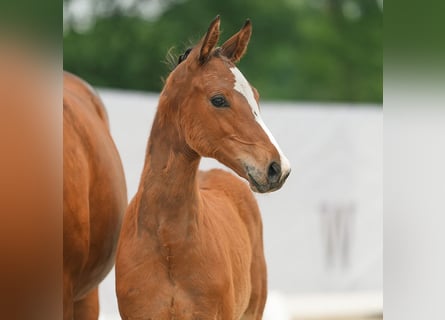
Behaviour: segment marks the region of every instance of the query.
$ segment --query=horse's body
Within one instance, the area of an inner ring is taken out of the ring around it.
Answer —
[[[117,242],[122,220],[127,204],[126,188],[123,169],[118,152],[111,137],[105,108],[99,98],[85,82],[70,73],[64,73],[63,120],[63,170],[64,174],[63,193],[64,200],[63,221],[64,305],[64,319],[98,319],[98,286],[112,267],[114,263]]]
[[[215,170],[203,173],[199,179],[199,200],[185,205],[174,199],[162,200],[156,205],[142,199],[148,195],[143,192],[136,195],[127,212],[128,216],[124,223],[117,267],[119,305],[123,319],[239,319],[248,307],[252,316],[261,314],[266,297],[266,268],[264,259],[260,216],[258,207],[248,187],[232,175],[221,170]],[[143,218],[147,228],[134,229],[134,225],[138,218],[138,212],[145,203],[153,216]],[[176,197],[188,198],[190,189],[186,187]],[[189,164],[174,162],[175,166],[185,168]],[[175,211],[175,215],[164,217],[163,213]],[[183,187],[179,179],[177,188]],[[170,183],[165,187],[174,188]]]
[[[244,53],[251,34],[250,21],[220,48],[214,49],[219,35],[219,17],[212,22],[208,32],[199,45],[181,57],[180,63],[170,75],[162,93],[148,143],[145,163],[138,191],[127,209],[120,237],[116,262],[116,286],[120,313],[123,319],[141,320],[194,319],[261,319],[267,294],[266,267],[263,250],[262,223],[258,206],[247,184],[231,174],[220,170],[205,172],[197,171],[201,156],[213,157],[225,164],[250,182],[251,189],[266,193],[280,188],[290,172],[289,164],[259,117],[258,96],[234,65]]]

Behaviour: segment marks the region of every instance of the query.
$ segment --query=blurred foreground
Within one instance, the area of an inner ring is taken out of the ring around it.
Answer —
[[[61,158],[62,132],[61,117],[62,113],[61,100],[61,79],[58,72],[54,73],[54,61],[47,51],[0,27],[0,307],[2,319],[55,319],[59,317],[61,309],[62,248],[61,244],[62,226],[62,169]]]

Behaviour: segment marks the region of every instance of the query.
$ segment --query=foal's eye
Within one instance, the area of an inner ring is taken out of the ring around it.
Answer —
[[[229,107],[229,105],[224,96],[222,95],[215,95],[217,96],[213,96],[210,100],[213,106],[220,108],[225,107]]]

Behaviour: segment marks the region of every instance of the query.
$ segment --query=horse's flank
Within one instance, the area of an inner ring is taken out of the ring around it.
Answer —
[[[118,236],[122,218],[127,202],[125,179],[120,158],[110,134],[107,116],[103,105],[99,98],[85,82],[70,73],[64,73],[63,126],[63,170],[64,174],[63,189],[64,206],[63,211],[63,252],[64,274],[64,319],[98,319],[98,302],[97,287],[113,266]]]

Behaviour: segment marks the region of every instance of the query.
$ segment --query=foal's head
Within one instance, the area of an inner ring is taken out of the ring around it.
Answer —
[[[214,158],[231,168],[241,176],[248,180],[253,191],[264,193],[279,189],[290,173],[290,164],[261,118],[258,103],[259,95],[256,89],[252,87],[235,65],[245,53],[251,35],[252,27],[248,19],[240,31],[234,35],[220,47],[216,47],[219,36],[220,20],[218,16],[211,24],[206,34],[196,46],[181,56],[177,66],[168,77],[163,95],[176,102],[179,130],[187,145],[199,155]]]

